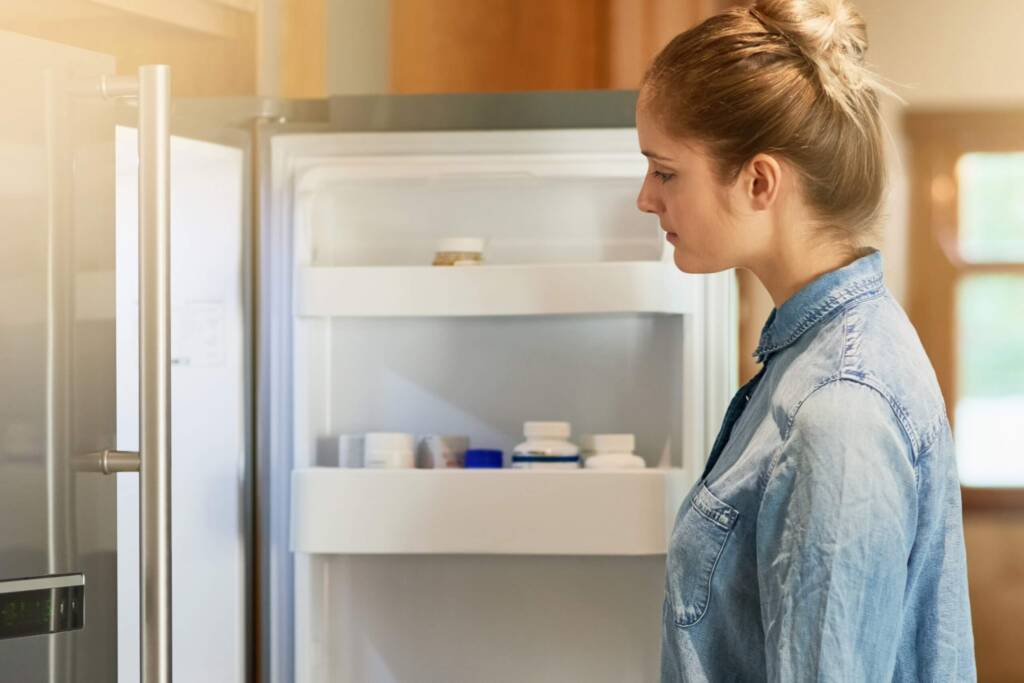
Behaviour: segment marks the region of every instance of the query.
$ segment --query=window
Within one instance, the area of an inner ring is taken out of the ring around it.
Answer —
[[[1024,262],[1024,152],[1014,153],[978,153],[966,154],[957,161],[956,169],[959,192],[958,240],[960,256],[969,263]]]
[[[1018,112],[986,113],[912,113],[907,118],[914,164],[912,172],[913,214],[910,238],[909,312],[932,361],[942,387],[954,433],[960,477],[967,503],[974,501],[981,507],[1024,507],[1024,117]]]
[[[1000,264],[1024,263],[1024,153],[970,153],[961,157],[956,165],[959,210],[957,240],[959,254],[964,264],[957,284],[956,305],[957,390],[955,398],[956,445],[961,479],[965,485],[989,487],[1024,486],[1024,274],[1014,274],[1010,268],[1000,269]],[[973,273],[975,264],[995,265],[981,273]]]
[[[958,286],[957,305],[958,390],[955,399],[955,435],[959,469],[962,482],[969,486],[1024,486],[1024,275],[987,274],[963,276]]]

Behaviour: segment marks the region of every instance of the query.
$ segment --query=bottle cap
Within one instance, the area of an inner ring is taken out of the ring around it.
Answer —
[[[524,434],[527,439],[568,439],[571,434],[571,425],[567,422],[532,422],[525,422],[524,429]]]
[[[635,449],[635,434],[595,434],[581,436],[581,449],[586,452],[603,453],[632,453]]]
[[[465,468],[503,468],[503,453],[501,450],[487,449],[471,449],[466,451],[465,456]]]
[[[486,241],[480,238],[447,238],[439,241],[437,248],[437,252],[474,253],[483,253],[485,247]]]

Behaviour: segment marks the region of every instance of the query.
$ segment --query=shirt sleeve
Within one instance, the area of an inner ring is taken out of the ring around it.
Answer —
[[[892,679],[899,637],[909,555],[913,544],[917,505],[916,478],[907,439],[889,403],[871,387],[841,379],[818,389],[800,406],[769,474],[757,521],[757,562],[768,681],[879,681]]]

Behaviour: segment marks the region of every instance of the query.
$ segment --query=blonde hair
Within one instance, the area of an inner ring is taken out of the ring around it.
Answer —
[[[879,219],[886,182],[883,129],[879,109],[878,92],[888,92],[864,63],[868,44],[865,22],[847,0],[759,0],[751,7],[728,10],[675,37],[654,59],[643,79],[641,106],[648,107],[669,135],[704,142],[717,164],[720,181],[733,182],[745,163],[759,153],[779,154],[799,172],[804,197],[828,236],[855,248],[873,233]]]

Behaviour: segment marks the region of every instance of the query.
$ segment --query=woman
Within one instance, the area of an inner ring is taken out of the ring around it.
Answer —
[[[915,331],[883,283],[881,254],[864,247],[878,221],[885,188],[883,145],[876,82],[865,67],[866,29],[857,12],[844,0],[760,0],[752,8],[727,11],[676,37],[655,59],[645,77],[636,111],[639,141],[650,168],[637,202],[640,209],[658,215],[680,270],[702,274],[739,266],[755,273],[777,305],[765,325],[756,354],[764,368],[733,399],[703,475],[679,511],[669,549],[663,633],[663,681],[962,681],[975,679],[959,490],[953,443],[939,387]]]

